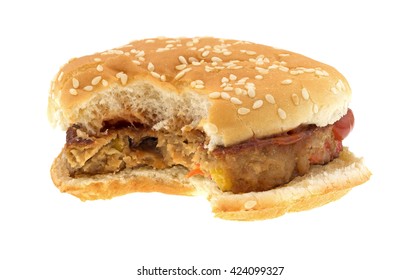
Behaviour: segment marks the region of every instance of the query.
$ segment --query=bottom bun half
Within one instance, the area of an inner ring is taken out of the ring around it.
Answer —
[[[82,200],[108,199],[133,192],[157,192],[180,195],[203,195],[207,197],[211,204],[213,211],[217,217],[230,220],[260,220],[278,217],[286,213],[306,210],[321,206],[342,197],[354,187],[367,181],[371,174],[361,159],[354,156],[348,149],[344,149],[338,158],[324,166],[312,166],[308,174],[296,178],[287,184],[268,191],[237,194],[229,192],[222,192],[212,180],[200,176],[186,177],[188,170],[180,166],[175,166],[169,169],[157,170],[150,168],[144,168],[124,170],[115,174],[96,175],[90,177],[72,178],[67,170],[66,161],[62,152],[54,161],[51,170],[51,174],[53,181],[60,191],[71,194]]]

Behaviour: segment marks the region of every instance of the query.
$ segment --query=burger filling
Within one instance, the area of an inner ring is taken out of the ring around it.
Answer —
[[[118,172],[125,169],[132,169],[140,167],[163,169],[176,165],[182,165],[189,170],[187,177],[196,176],[203,176],[208,177],[215,181],[221,190],[237,193],[268,190],[287,183],[296,177],[307,173],[311,165],[326,164],[338,156],[342,149],[342,141],[350,131],[353,125],[353,116],[350,109],[345,117],[334,124],[320,128],[313,125],[301,126],[289,132],[263,139],[253,139],[228,147],[219,147],[211,151],[205,148],[206,138],[202,132],[197,130],[187,130],[181,131],[177,134],[156,131],[138,124],[129,124],[121,122],[106,124],[102,132],[97,136],[90,135],[80,126],[74,125],[67,130],[67,139],[64,151],[67,160],[68,168],[72,177],[79,177]]]

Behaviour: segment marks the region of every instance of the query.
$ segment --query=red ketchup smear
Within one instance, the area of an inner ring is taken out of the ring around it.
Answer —
[[[352,130],[354,126],[354,117],[353,113],[351,109],[348,109],[347,114],[345,115],[339,120],[333,124],[333,130],[334,136],[336,140],[341,141],[347,137],[348,135]]]

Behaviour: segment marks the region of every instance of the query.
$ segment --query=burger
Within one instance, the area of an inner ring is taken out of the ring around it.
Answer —
[[[134,192],[157,192],[182,195],[203,195],[207,197],[216,216],[224,219],[251,220],[274,218],[288,212],[305,210],[320,206],[342,197],[352,188],[367,181],[371,175],[361,159],[355,156],[341,143],[353,128],[354,116],[348,106],[351,98],[351,90],[346,79],[335,68],[296,53],[246,41],[206,37],[186,38],[170,38],[160,37],[135,41],[123,46],[90,55],[72,59],[59,70],[51,85],[48,108],[50,122],[66,130],[66,144],[51,166],[52,180],[60,191],[71,194],[83,200],[107,199]]]

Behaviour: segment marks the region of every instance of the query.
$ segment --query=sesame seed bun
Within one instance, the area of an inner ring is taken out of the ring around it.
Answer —
[[[143,123],[155,129],[177,130],[187,125],[204,131],[209,138],[210,150],[216,146],[230,146],[254,137],[266,137],[290,130],[302,124],[312,124],[323,126],[334,123],[347,112],[351,91],[346,79],[333,67],[292,52],[243,41],[229,40],[214,38],[156,38],[132,42],[122,47],[71,60],[60,69],[52,83],[49,100],[49,116],[52,123],[59,124],[65,129],[76,123],[83,125],[92,133],[97,133],[105,121],[117,119]]]
[[[100,136],[100,131],[108,121],[122,121],[142,124],[149,129],[163,132],[171,136],[180,132],[198,130],[205,139],[204,148],[210,152],[217,147],[228,147],[255,138],[271,137],[309,123],[321,127],[334,123],[347,113],[351,90],[345,78],[334,68],[296,53],[249,42],[214,38],[155,38],[132,42],[122,47],[71,60],[60,69],[51,85],[48,108],[50,121],[66,129],[76,124],[92,135]],[[55,160],[51,169],[51,176],[56,186],[63,192],[69,193],[83,200],[106,199],[133,192],[158,192],[183,195],[204,195],[209,199],[214,213],[220,218],[239,220],[252,220],[272,218],[290,212],[310,209],[340,198],[352,188],[368,180],[370,173],[361,160],[345,149],[336,159],[323,166],[311,166],[308,173],[285,184],[266,191],[235,194],[229,191],[221,191],[214,180],[201,176],[187,176],[190,170],[179,165],[159,170],[143,166],[107,174],[71,176],[64,151]]]

